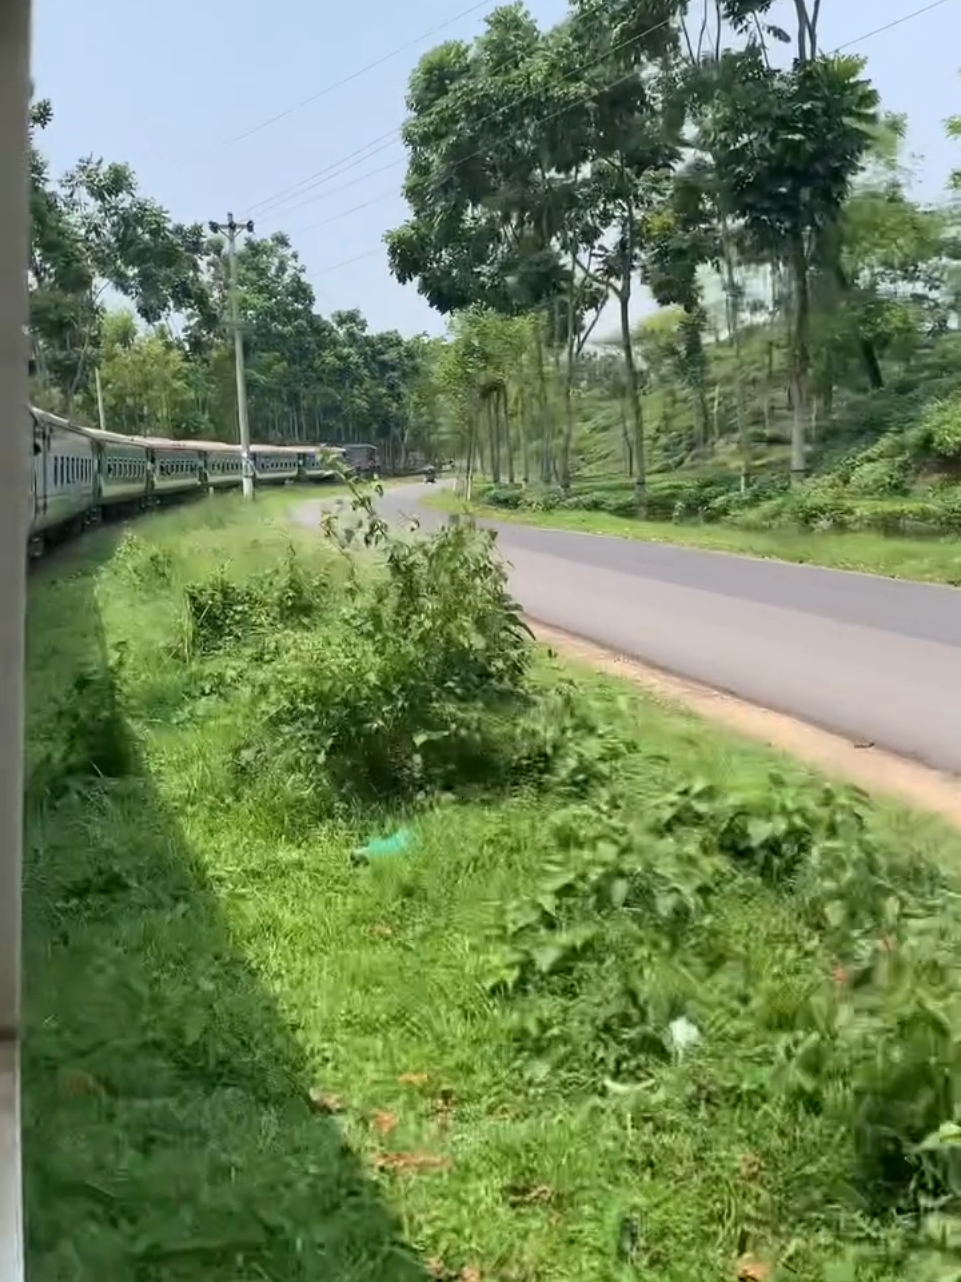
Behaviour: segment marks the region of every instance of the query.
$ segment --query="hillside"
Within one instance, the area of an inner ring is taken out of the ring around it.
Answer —
[[[790,493],[789,461],[792,415],[775,327],[759,325],[741,340],[741,382],[748,451],[746,470],[736,419],[735,353],[730,341],[706,343],[707,431],[696,401],[648,367],[649,381],[642,398],[649,444],[646,511],[648,520],[730,522],[746,528],[793,526],[823,529],[874,530],[883,534],[940,535],[961,530],[961,335],[951,332],[917,345],[906,360],[887,362],[885,386],[873,391],[856,384],[837,387],[830,407],[814,413],[808,437],[808,478]],[[570,486],[498,484],[474,490],[488,504],[509,509],[598,511],[625,518],[639,515],[621,399],[613,389],[590,385],[579,389]]]

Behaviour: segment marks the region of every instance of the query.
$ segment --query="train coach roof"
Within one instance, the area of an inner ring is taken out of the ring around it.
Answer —
[[[85,427],[80,429],[95,440],[120,445],[131,445],[142,448],[142,441],[138,438],[98,428]]]
[[[204,448],[204,442],[185,440],[176,440],[158,437],[144,437],[136,436],[128,439],[148,448],[161,448],[167,450],[184,450],[198,452]]]
[[[29,411],[32,417],[36,420],[48,421],[61,429],[85,434],[90,430],[64,417],[34,406],[29,406]]]

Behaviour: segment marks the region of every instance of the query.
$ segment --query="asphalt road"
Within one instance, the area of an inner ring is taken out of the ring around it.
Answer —
[[[512,591],[530,617],[664,669],[863,742],[868,742],[953,773],[961,773],[961,590],[654,544],[493,522],[502,554],[510,565]],[[415,484],[385,491],[380,507],[387,520],[415,514],[426,529],[447,519],[418,505],[432,487]]]

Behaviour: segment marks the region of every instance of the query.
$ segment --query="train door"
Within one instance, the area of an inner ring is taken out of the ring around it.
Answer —
[[[49,504],[49,471],[51,463],[50,432],[47,424],[33,420],[33,447],[32,458],[34,501],[34,509],[33,518],[36,523],[41,524],[47,513]]]

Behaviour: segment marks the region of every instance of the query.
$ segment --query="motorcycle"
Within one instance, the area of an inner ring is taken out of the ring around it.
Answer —
[[[430,484],[434,484],[436,480],[436,472],[434,468],[431,467],[426,469],[425,474],[425,483]]]

